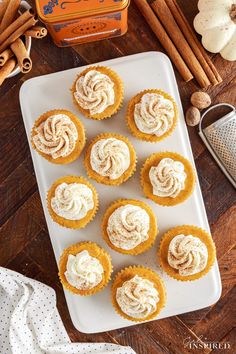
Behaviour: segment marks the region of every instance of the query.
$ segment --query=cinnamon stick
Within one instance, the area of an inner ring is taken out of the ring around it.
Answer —
[[[23,42],[19,37],[15,42],[12,43],[10,47],[12,51],[15,55],[17,59],[19,67],[22,73],[28,73],[32,68],[32,62],[30,58]]]
[[[37,23],[37,19],[35,17],[31,16],[26,22],[23,22],[23,24],[17,26],[15,30],[16,31],[13,31],[9,37],[6,37],[6,38],[3,42],[1,39],[1,34],[0,37],[0,52],[4,51],[8,46],[12,44],[15,40],[25,33],[25,31],[32,27],[33,26]],[[8,30],[7,29],[3,32],[2,36],[3,34],[5,38],[4,32]],[[9,29],[11,26],[11,25],[7,28]]]
[[[30,36],[34,38],[40,39],[44,38],[47,34],[47,29],[44,27],[39,26],[35,26],[31,28],[26,31],[25,34],[26,36]]]
[[[201,87],[204,88],[208,87],[211,84],[205,72],[202,67],[185,38],[174,18],[172,14],[165,1],[166,0],[155,0],[151,2],[151,6],[156,14],[159,18],[176,47],[185,61],[189,68],[192,73]]]
[[[135,3],[155,34],[166,51],[169,56],[172,60],[180,74],[185,81],[189,81],[194,78],[184,61],[171,40],[165,30],[161,23],[155,15],[153,11],[149,5],[146,0],[134,0]]]
[[[28,20],[33,18],[34,17],[34,13],[32,9],[26,11],[21,15],[14,21],[1,33],[0,34],[0,45],[7,39],[20,27],[25,24]]]
[[[0,54],[0,66],[3,66],[12,56],[13,58],[13,53],[11,49],[7,48],[9,49],[7,49]]]
[[[0,33],[1,33],[12,23],[15,18],[19,8],[21,0],[10,0],[7,6],[0,25]]]
[[[188,42],[206,73],[209,79],[213,85],[217,85],[218,83],[222,82],[222,79],[216,68],[211,60],[202,46],[199,42],[197,37],[183,13],[176,0],[166,0],[166,2],[180,28],[181,28]]]
[[[3,0],[0,4],[0,23],[1,23],[3,16],[5,13],[7,7],[10,0]]]
[[[8,60],[5,64],[0,70],[0,87],[4,81],[11,72],[12,72],[16,65],[16,60],[13,58],[12,58]]]

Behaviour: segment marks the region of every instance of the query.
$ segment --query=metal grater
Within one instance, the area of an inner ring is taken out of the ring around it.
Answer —
[[[217,104],[211,107],[202,115],[201,120],[199,126],[199,134],[203,141],[214,158],[224,173],[236,189],[236,111],[235,107],[229,104],[223,103],[221,104]],[[233,110],[207,127],[202,130],[202,124],[204,119],[208,113],[212,110],[224,106],[228,106]]]

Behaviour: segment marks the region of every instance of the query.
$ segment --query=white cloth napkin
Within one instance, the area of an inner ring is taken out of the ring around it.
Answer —
[[[18,273],[5,268],[0,267],[0,354],[83,354],[136,354],[130,347],[124,347],[113,344],[101,343],[71,343],[71,342],[62,322],[56,306],[56,298],[55,291],[51,288],[39,282],[26,277]]]

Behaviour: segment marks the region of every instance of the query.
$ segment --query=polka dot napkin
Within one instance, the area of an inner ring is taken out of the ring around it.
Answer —
[[[53,289],[37,281],[33,280],[13,271],[0,267],[0,353],[9,354],[80,354],[136,354],[130,347],[124,347],[113,344],[99,343],[95,344],[89,343],[71,343],[56,307],[56,297]]]

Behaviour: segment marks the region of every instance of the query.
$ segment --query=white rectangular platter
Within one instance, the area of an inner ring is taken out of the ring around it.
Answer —
[[[98,63],[113,68],[123,80],[125,85],[125,98],[123,107],[116,116],[104,121],[94,121],[81,116],[73,105],[70,89],[76,76],[84,67],[77,68],[31,79],[24,83],[20,92],[20,101],[26,131],[29,141],[31,129],[36,119],[44,112],[53,109],[66,109],[70,110],[79,116],[86,128],[87,140],[103,132],[115,132],[127,136],[135,147],[138,157],[137,171],[134,176],[121,186],[117,187],[104,186],[91,181],[98,191],[100,199],[100,208],[94,220],[84,229],[75,231],[63,228],[58,225],[51,220],[46,207],[46,195],[49,188],[56,179],[65,175],[86,175],[83,165],[83,156],[73,163],[69,165],[60,166],[49,163],[34,151],[30,147],[41,198],[50,236],[57,262],[64,248],[74,243],[86,240],[95,241],[106,249],[111,254],[115,273],[120,269],[129,265],[139,264],[151,267],[162,275],[167,289],[167,303],[158,318],[162,318],[200,309],[215,303],[219,299],[221,292],[221,282],[217,262],[209,273],[200,280],[185,283],[176,281],[163,274],[157,263],[156,252],[161,235],[170,228],[183,224],[194,224],[210,232],[201,192],[198,181],[193,195],[185,202],[178,206],[172,207],[162,207],[144,198],[139,182],[140,174],[140,169],[146,159],[151,153],[166,150],[180,153],[187,158],[194,164],[191,148],[185,123],[177,85],[172,66],[167,56],[158,52],[149,52]],[[152,249],[141,255],[137,256],[122,255],[113,251],[103,242],[100,229],[101,218],[110,203],[119,198],[133,198],[143,200],[151,206],[156,215],[160,232]],[[139,141],[132,136],[125,125],[125,112],[128,100],[138,92],[148,88],[161,88],[174,97],[179,109],[179,122],[173,134],[161,142],[156,144]],[[65,291],[66,298],[69,310],[74,326],[80,331],[86,333],[95,333],[130,326],[135,324],[122,318],[113,310],[110,299],[110,284],[106,289],[94,296],[88,297],[81,297]]]

